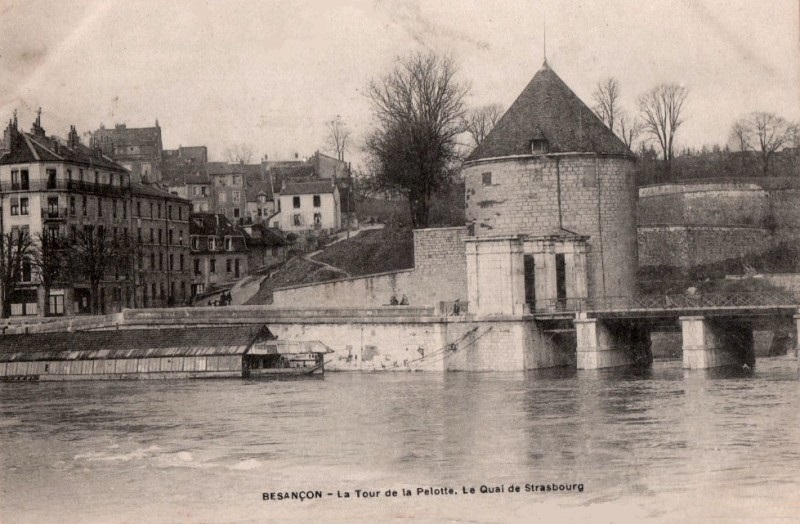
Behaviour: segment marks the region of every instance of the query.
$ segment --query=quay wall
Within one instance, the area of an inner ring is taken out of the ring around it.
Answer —
[[[414,255],[415,267],[411,269],[336,280],[326,282],[281,288],[273,292],[273,303],[278,306],[295,307],[366,307],[387,305],[393,295],[399,300],[406,294],[409,304],[430,306],[443,301],[466,300],[467,293],[466,260],[464,239],[468,231],[463,227],[414,230]]]

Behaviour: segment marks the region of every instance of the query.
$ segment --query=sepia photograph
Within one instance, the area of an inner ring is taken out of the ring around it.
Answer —
[[[0,1],[0,517],[5,523],[639,523],[800,523],[800,0],[629,0],[135,0],[4,0]]]

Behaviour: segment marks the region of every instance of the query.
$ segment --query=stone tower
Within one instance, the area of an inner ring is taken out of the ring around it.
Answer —
[[[472,235],[467,244],[468,282],[471,307],[480,315],[517,315],[529,310],[576,309],[586,298],[634,295],[637,264],[635,213],[636,192],[632,152],[593,113],[549,66],[545,63],[489,134],[467,159],[464,168],[467,225]]]

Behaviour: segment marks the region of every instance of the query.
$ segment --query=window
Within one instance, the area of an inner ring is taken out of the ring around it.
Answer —
[[[158,244],[161,245],[162,245],[163,237],[163,232],[161,228],[159,228],[158,231]]]
[[[535,139],[531,141],[531,153],[535,155],[539,154],[543,154],[547,152],[548,146],[547,140],[543,139]]]
[[[212,258],[212,259],[209,260],[209,272],[211,273],[215,273],[216,271],[216,260]]]
[[[99,173],[98,171],[95,171],[94,176],[95,174],[94,180],[95,184],[99,184],[100,180]]]
[[[19,215],[19,199],[16,197],[12,197],[11,200],[11,215],[14,216]]]
[[[168,219],[172,220],[173,217],[172,212],[172,207],[170,204],[168,207]]]
[[[226,193],[223,192],[218,194],[218,202],[221,203],[226,203]]]
[[[76,213],[75,201],[75,197],[70,195],[69,200],[69,209],[70,215],[74,216]]]
[[[181,254],[179,256],[179,267],[180,271],[183,271],[184,269],[184,256],[185,255]]]
[[[28,215],[29,213],[29,198],[25,197],[26,198],[20,198],[20,214],[23,215]]]
[[[200,241],[198,237],[192,237],[191,242],[191,248],[194,250],[199,250]]]
[[[160,203],[159,202],[157,206],[158,212],[158,217],[159,219],[162,218],[162,204]]]
[[[168,232],[168,244],[171,245],[174,243],[174,230],[172,229],[171,228]]]
[[[150,240],[149,240],[151,244],[155,243],[155,232],[154,228],[150,228]]]
[[[293,224],[294,226],[298,226],[302,225],[301,215],[299,214],[294,214],[293,217]]]
[[[88,215],[88,211],[87,204],[88,199],[86,195],[82,195],[82,212],[83,216],[87,216]]]
[[[83,169],[79,169],[79,181],[82,182],[84,181],[84,171]]]
[[[47,212],[50,218],[55,218],[59,216],[59,199],[57,196],[53,197],[48,195],[47,200]]]
[[[56,169],[52,168],[46,169],[47,183],[47,189],[55,189],[57,182],[57,173]]]
[[[178,209],[178,220],[182,220],[183,219],[182,216],[183,213],[182,212],[183,207],[181,206],[179,206]]]
[[[67,172],[67,176],[68,182],[72,182],[72,171],[71,169],[67,169],[66,172]]]
[[[114,177],[113,173],[110,173],[109,176],[109,184],[113,186],[114,184]]]
[[[316,227],[319,227],[321,224],[321,220],[322,216],[321,213],[315,213],[314,216],[314,223]]]
[[[174,254],[169,254],[169,271],[173,271],[174,269]]]
[[[22,266],[21,270],[22,274],[21,279],[22,282],[30,282],[32,279],[32,265],[30,259],[26,256],[22,261]]]
[[[97,199],[98,213],[98,217],[102,217],[103,216],[103,212],[102,199],[98,197]]]
[[[195,259],[194,262],[194,272],[195,274],[199,274],[201,273],[200,268],[200,261],[199,259]]]
[[[137,201],[136,204],[136,215],[139,217],[141,217],[141,201]]]
[[[235,185],[240,185],[241,183],[241,179],[238,175],[234,175],[232,178],[232,184]]]
[[[48,298],[49,312],[50,314],[59,316],[64,314],[64,295],[50,295]]]
[[[212,237],[208,239],[208,247],[210,251],[212,251],[216,250],[216,239]]]
[[[160,252],[158,255],[158,262],[159,270],[163,271],[163,264],[164,260],[163,253]]]
[[[233,203],[239,203],[240,201],[241,196],[241,192],[237,191],[233,191],[232,194],[232,199]]]
[[[113,218],[117,218],[117,201],[114,199],[112,199],[112,216]]]
[[[193,186],[193,193],[195,196],[199,196],[200,194],[200,186]]]
[[[230,251],[234,250],[233,249],[233,239],[230,237],[226,237],[225,240],[225,250]]]
[[[12,170],[11,173],[12,184],[11,189],[14,190],[19,190],[20,188],[19,170]]]
[[[127,201],[123,201],[122,204],[123,219],[126,219],[127,217]]]
[[[321,199],[320,195],[314,195],[313,198],[313,206],[316,207],[321,207]]]
[[[183,245],[183,230],[179,230],[179,245]]]
[[[150,217],[151,219],[154,218],[154,205],[152,202],[149,204],[150,212]]]
[[[233,214],[234,218],[239,218],[240,216],[240,209],[238,208],[234,208],[233,210]]]
[[[490,172],[486,172],[482,173],[482,182],[483,186],[491,186],[492,184],[492,173]]]
[[[28,190],[30,189],[29,182],[29,173],[27,169],[23,169],[22,171],[21,169],[21,185],[20,189],[24,190]]]
[[[296,208],[300,208],[301,204],[300,203],[300,197],[298,196],[294,196],[293,199],[293,207]]]
[[[142,242],[142,229],[143,228],[139,227],[137,229],[137,239],[139,244],[143,243]]]
[[[230,273],[231,271],[232,273],[232,261],[231,259],[227,259],[226,262],[226,272]]]

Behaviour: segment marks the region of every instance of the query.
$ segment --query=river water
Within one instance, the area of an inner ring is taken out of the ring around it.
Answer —
[[[800,386],[794,357],[759,359],[754,370],[684,371],[679,361],[658,361],[647,371],[611,370],[590,372],[567,370],[504,374],[500,373],[329,373],[321,380],[273,381],[217,380],[0,384],[0,522],[399,522],[415,516],[418,522],[552,522],[636,522],[645,519],[668,522],[791,522],[800,517]],[[294,492],[322,492],[322,497],[308,500],[263,500],[265,493]],[[540,485],[572,486],[572,491],[525,491]],[[357,498],[355,490],[380,492],[377,498]],[[424,495],[443,488],[452,488],[456,494]]]

